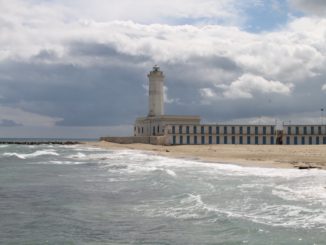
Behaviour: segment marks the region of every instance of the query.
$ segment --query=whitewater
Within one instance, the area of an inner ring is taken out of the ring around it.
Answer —
[[[209,163],[163,157],[147,152],[127,150],[107,150],[79,145],[67,146],[61,145],[53,146],[49,145],[29,146],[1,145],[0,150],[0,244],[326,244],[326,170],[273,169]]]

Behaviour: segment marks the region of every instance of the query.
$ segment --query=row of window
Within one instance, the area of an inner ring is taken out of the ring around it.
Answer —
[[[158,126],[153,126],[152,129],[152,135],[155,135],[160,133],[160,127]],[[134,127],[135,134],[137,131],[139,136],[139,134],[144,134],[144,127]],[[162,133],[164,133],[164,129],[162,129]]]
[[[178,144],[192,144],[190,143],[197,144],[206,144],[206,138],[203,134],[199,139],[199,136],[193,136],[193,141],[192,143],[189,135],[184,137],[185,136],[180,135],[179,138],[179,142]],[[237,144],[244,144],[244,139],[246,139],[246,144],[253,144],[251,143],[257,144],[261,143],[263,144],[267,144],[267,136],[263,136],[262,138],[262,142],[259,142],[259,137],[255,135],[254,142],[251,142],[251,137],[249,136],[245,137],[241,136],[239,136],[239,140]],[[228,141],[228,137],[227,136],[221,137],[216,135],[216,139],[215,144],[222,144],[221,140],[223,140],[223,144],[236,144],[236,139],[235,135],[231,137],[231,142]],[[291,145],[289,144],[293,144],[295,145],[299,144],[299,137],[295,136],[292,143],[290,136],[289,138],[289,135],[286,139],[286,144]],[[303,135],[300,140],[302,145],[307,144],[313,144],[313,137],[311,136],[309,137],[307,142],[306,143],[306,139]],[[319,136],[315,137],[315,144],[326,144],[326,137],[317,137]],[[274,136],[270,136],[270,140],[269,144],[275,144],[275,138]],[[208,144],[213,144],[213,136],[209,136],[208,139]],[[173,145],[177,144],[177,140],[177,136],[173,135]],[[200,139],[200,143],[198,140]]]
[[[300,133],[306,135],[308,134],[308,127],[309,129],[310,127],[310,132],[309,134],[313,135],[316,133],[319,135],[323,134],[322,133],[322,127],[320,126],[317,127],[313,126],[309,126],[311,127],[304,126],[300,131],[300,127],[296,126],[297,127],[288,127],[287,130],[287,134],[290,135],[294,134],[299,135]],[[318,130],[315,130],[316,129]]]
[[[295,136],[294,136],[292,140],[291,137],[287,136],[286,139],[286,144],[290,145],[291,144],[297,145],[299,144],[299,140],[302,145],[306,144],[310,144],[310,145],[314,143],[318,145],[321,144],[326,144],[326,137],[320,137],[316,136],[315,138],[315,142],[313,142],[313,137],[311,136],[308,137],[308,141],[306,141],[306,137],[302,136],[301,137]]]
[[[231,142],[228,141],[228,137],[226,136],[222,137],[218,136],[216,136],[216,143],[214,144],[221,144],[220,138],[224,139],[223,140],[223,144],[227,144],[231,143],[232,144],[236,144],[236,137],[234,136],[231,137]],[[184,143],[184,138],[181,134],[181,136],[179,136],[179,144],[191,144],[190,137],[191,136],[185,136],[186,140]],[[206,144],[206,139],[204,135],[199,139],[201,139],[200,144]],[[213,136],[209,136],[208,139],[208,144],[213,144]],[[193,144],[199,144],[198,139],[200,137],[194,136],[194,139]],[[244,140],[243,142],[244,137],[243,136],[239,136],[239,144],[244,144]],[[251,138],[252,137],[248,136],[245,138],[247,139],[246,144],[251,144]],[[259,144],[259,138],[257,135],[255,138],[255,144]],[[267,138],[265,135],[263,138],[263,144],[267,144]],[[271,136],[270,140],[270,144],[274,144],[274,136]],[[173,144],[177,144],[176,143],[177,136],[173,136]]]
[[[186,130],[185,133],[188,134],[190,133],[190,126],[183,126],[181,125],[177,127],[176,126],[172,126],[172,133],[175,134],[177,128],[179,134],[184,133],[184,129]],[[220,127],[222,132],[223,129],[223,134],[228,134],[228,127],[226,126],[216,126],[215,128],[215,132],[216,134],[220,134]],[[239,134],[243,134],[245,128],[246,132],[246,134],[251,134],[251,127],[249,126],[245,127],[241,126],[239,126]],[[274,126],[266,127],[268,126],[264,126],[262,127],[263,133],[265,136],[267,133],[267,128],[270,128],[269,132],[270,134],[274,134]],[[200,129],[201,134],[205,134],[206,132],[204,131],[206,131],[204,126],[198,126]],[[257,134],[258,136],[259,131],[259,127],[255,125],[254,130],[255,134]],[[211,134],[213,133],[213,126],[209,126],[208,129],[208,133]],[[231,133],[234,134],[236,133],[236,128],[237,127],[233,126],[231,128]],[[192,126],[193,128],[193,133],[196,134],[197,132],[197,126]]]
[[[300,127],[296,126],[297,127],[288,127],[287,130],[287,134],[290,135],[294,133],[299,136],[300,132],[306,135],[308,134],[308,128],[309,127],[305,126],[300,131]],[[215,132],[216,134],[220,134],[220,128],[223,129],[223,134],[228,134],[229,129],[231,129],[231,134],[236,134],[236,127],[234,126],[230,127],[224,126],[216,126],[215,128]],[[178,129],[178,133],[180,134],[184,133],[189,134],[190,132],[190,126],[184,126],[180,125],[178,126],[172,126],[172,134],[176,134],[176,129]],[[310,126],[310,134],[313,135],[316,133],[319,135],[323,134],[322,133],[322,127],[320,126],[316,127],[312,126]],[[274,126],[263,126],[262,129],[262,133],[263,135],[267,135],[267,129],[269,128],[268,133],[270,134],[274,134]],[[239,126],[239,134],[243,134],[245,128],[246,134],[251,134],[251,128],[250,126],[242,127],[244,126]],[[203,126],[198,126],[199,129],[200,127],[200,133],[204,135],[207,128]],[[254,132],[257,136],[259,133],[259,127],[255,125],[254,130]],[[213,134],[213,126],[209,126],[208,128],[208,132],[209,134]],[[197,132],[197,126],[192,126],[193,128],[193,133],[196,134]],[[184,131],[185,128],[185,132]]]

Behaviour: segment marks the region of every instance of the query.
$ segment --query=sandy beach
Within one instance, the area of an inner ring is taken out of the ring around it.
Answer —
[[[326,146],[324,145],[269,145],[195,145],[166,146],[142,144],[118,144],[102,141],[97,142],[90,142],[84,143],[88,146],[92,146],[107,149],[127,149],[147,151],[156,154],[171,157],[183,158],[201,161],[206,161],[214,163],[230,163],[245,166],[284,168],[302,168],[300,169],[313,168],[326,169]]]

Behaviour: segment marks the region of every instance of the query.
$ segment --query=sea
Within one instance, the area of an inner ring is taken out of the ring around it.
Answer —
[[[36,146],[18,145],[0,145],[0,244],[175,244],[312,244],[326,244],[326,171],[318,170],[276,169],[268,168],[244,167],[228,164],[217,164],[158,156],[153,153],[131,150],[102,149],[80,145],[40,145]]]

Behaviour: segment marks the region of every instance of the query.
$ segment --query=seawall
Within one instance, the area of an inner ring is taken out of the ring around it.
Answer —
[[[100,139],[101,141],[105,141],[113,143],[124,144],[130,144],[139,143],[143,144],[162,145],[168,145],[167,138],[168,137],[162,136],[131,136],[129,137],[101,137]]]

